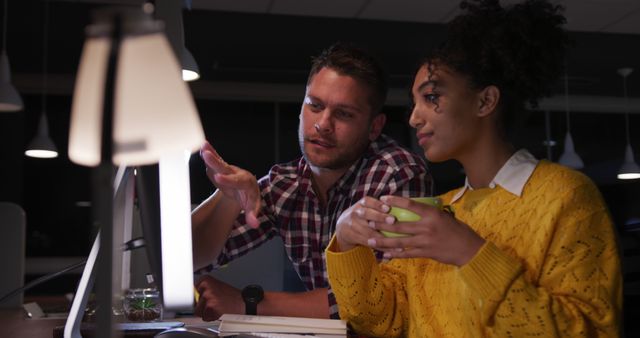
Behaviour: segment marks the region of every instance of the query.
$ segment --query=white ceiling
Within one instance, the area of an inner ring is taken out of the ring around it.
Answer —
[[[444,0],[192,0],[193,9],[201,9],[258,13],[367,19],[432,23],[445,23],[458,12],[458,1]],[[577,31],[640,34],[640,0],[554,0],[554,2],[565,6],[569,30]],[[502,0],[503,4],[521,2],[518,0]]]

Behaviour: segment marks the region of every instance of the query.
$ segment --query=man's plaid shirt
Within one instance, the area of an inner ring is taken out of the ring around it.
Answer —
[[[424,196],[430,195],[432,182],[423,160],[416,155],[400,147],[389,137],[381,135],[376,141],[372,142],[363,157],[351,166],[348,170],[329,190],[327,196],[327,205],[323,207],[312,187],[312,175],[309,165],[304,158],[287,163],[273,166],[268,175],[262,178],[258,182],[262,198],[262,208],[259,217],[261,224],[256,230],[246,225],[243,213],[237,218],[227,243],[216,262],[204,270],[210,270],[223,265],[261,245],[275,236],[281,236],[287,253],[305,286],[309,290],[317,288],[329,288],[326,268],[325,250],[335,230],[336,223],[341,213],[363,197],[368,196],[378,197],[383,195]],[[329,289],[329,301],[331,316],[336,318],[338,314],[335,298]]]

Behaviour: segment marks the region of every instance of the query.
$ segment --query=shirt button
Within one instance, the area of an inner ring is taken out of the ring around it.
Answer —
[[[493,182],[491,182],[489,186],[492,190],[493,189],[496,187],[496,184]]]

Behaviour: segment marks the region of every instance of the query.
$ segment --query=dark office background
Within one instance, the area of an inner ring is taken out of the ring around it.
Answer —
[[[195,9],[184,13],[186,45],[199,63],[202,79],[190,83],[207,138],[227,161],[261,176],[276,162],[288,161],[298,157],[297,123],[310,58],[335,41],[351,41],[370,49],[385,65],[395,94],[402,93],[410,83],[415,65],[423,53],[443,38],[443,26],[439,24],[357,19],[242,13]],[[24,150],[34,134],[42,109],[43,33],[44,1],[10,1],[7,46],[14,83],[22,95],[26,107],[19,113],[0,113],[0,200],[15,202],[25,209],[27,216],[27,257],[80,257],[88,254],[97,229],[91,224],[91,209],[82,202],[91,201],[90,170],[69,162],[67,148],[72,87],[84,37],[84,27],[90,23],[89,11],[99,6],[93,3],[80,1],[50,1],[48,36],[48,64],[47,111],[51,136],[60,151],[57,159],[35,159],[24,156]],[[632,231],[640,216],[640,181],[621,181],[614,178],[624,156],[624,114],[579,112],[571,115],[571,128],[576,148],[587,166],[582,170],[597,183],[609,206],[621,238],[621,252],[627,258],[640,257],[640,232]],[[621,67],[635,67],[638,71],[629,77],[628,88],[630,98],[640,98],[640,35],[633,34],[590,32],[571,32],[575,45],[568,58],[571,95],[622,97],[622,81],[615,71]],[[513,130],[514,143],[527,148],[540,158],[547,158],[545,113],[538,110],[522,114]],[[403,95],[395,95],[393,101],[385,108],[389,121],[385,131],[407,147],[412,147],[413,132],[408,126],[408,100],[403,101]],[[431,164],[437,194],[464,183],[464,176],[456,163]],[[195,154],[191,160],[191,203],[199,203],[214,190],[206,178],[201,160]],[[567,119],[561,110],[549,111],[550,137],[558,143],[550,149],[552,161],[561,155]],[[640,265],[635,263],[628,270],[627,283],[636,283],[635,290],[626,293],[627,318],[639,315],[640,299],[637,283],[640,278]],[[52,294],[73,292],[79,276],[70,275],[32,290],[31,294]],[[640,120],[635,112],[630,117],[631,143],[640,159]],[[563,87],[558,85],[553,95],[563,95]]]

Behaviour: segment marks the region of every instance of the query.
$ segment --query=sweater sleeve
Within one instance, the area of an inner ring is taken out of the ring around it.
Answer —
[[[345,252],[335,252],[336,241],[334,236],[326,251],[328,276],[338,302],[341,319],[346,320],[355,331],[367,336],[384,337],[400,337],[405,332],[408,324],[408,309],[406,291],[406,279],[403,273],[389,264],[378,264],[371,248],[359,246]]]
[[[543,337],[618,337],[621,303],[621,279],[620,266],[612,223],[607,210],[595,186],[585,184],[563,198],[556,220],[554,233],[549,244],[540,272],[536,277],[529,273],[526,264],[502,251],[494,243],[487,242],[470,262],[459,269],[459,274],[472,295],[472,302],[481,314],[481,319],[488,335],[496,337],[521,337],[533,335]]]

